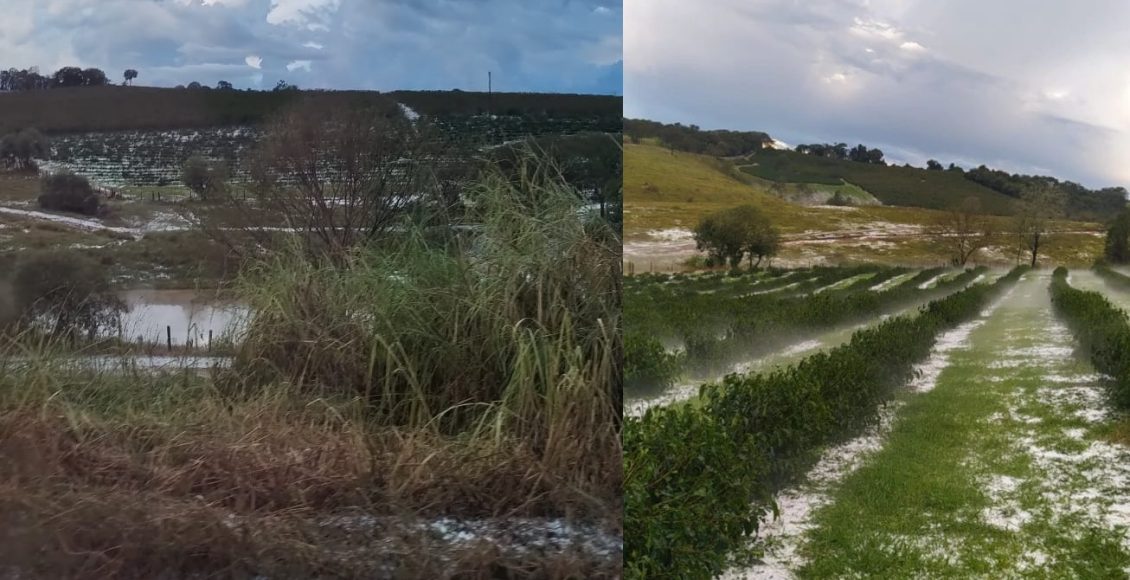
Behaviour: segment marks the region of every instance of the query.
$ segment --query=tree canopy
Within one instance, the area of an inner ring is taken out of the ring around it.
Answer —
[[[757,268],[763,260],[776,254],[780,245],[779,235],[768,219],[757,207],[750,205],[743,205],[737,207],[721,210],[705,217],[695,229],[694,234],[698,250],[707,252],[707,263],[712,266],[728,264],[731,268],[737,268],[744,257],[748,257],[751,269]]]
[[[1118,215],[1109,228],[1105,239],[1104,256],[1106,261],[1116,264],[1123,264],[1130,263],[1130,209],[1124,209]]]
[[[667,124],[647,120],[623,119],[624,134],[634,143],[646,138],[657,139],[670,149],[705,155],[725,157],[734,156],[744,156],[761,149],[773,142],[771,137],[763,132],[746,132],[722,130],[701,130],[697,125]]]

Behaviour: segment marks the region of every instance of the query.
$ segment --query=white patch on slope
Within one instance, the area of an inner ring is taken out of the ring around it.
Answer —
[[[409,121],[414,123],[419,119],[420,115],[414,110],[408,106],[402,103],[398,103],[398,105],[404,115]]]

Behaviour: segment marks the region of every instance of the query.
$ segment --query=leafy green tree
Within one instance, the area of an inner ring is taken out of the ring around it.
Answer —
[[[88,68],[82,71],[83,86],[106,86],[109,82],[107,75],[101,69],[95,68]]]
[[[779,248],[779,235],[766,216],[757,208],[751,205],[745,205],[719,211],[705,217],[696,228],[694,234],[698,250],[707,252],[708,264],[713,265],[727,264],[736,269],[744,256],[748,255],[751,269],[758,267],[763,259],[775,255]]]
[[[1107,231],[1104,250],[1104,257],[1108,262],[1116,264],[1124,264],[1130,262],[1130,208],[1120,212]]]
[[[183,165],[181,177],[182,182],[202,200],[206,200],[218,193],[223,191],[227,177],[227,172],[223,165],[217,162],[211,162],[198,155],[190,157]]]
[[[927,160],[927,170],[933,170],[938,171],[943,170],[943,165],[939,162],[933,159]]]
[[[138,71],[134,69],[126,69],[124,72],[124,79],[127,85],[132,85],[133,80],[138,77]]]
[[[21,170],[34,169],[35,165],[34,159],[47,157],[50,150],[50,144],[46,137],[35,128],[27,128],[15,133],[9,134],[0,139],[0,158],[6,161],[9,165]]]
[[[92,339],[100,329],[115,327],[125,306],[112,291],[107,271],[90,258],[71,252],[47,251],[26,254],[17,264],[12,284],[16,307],[23,322],[32,326],[40,326],[55,335],[75,338],[82,332]]]
[[[52,82],[55,87],[76,87],[84,85],[83,71],[80,67],[64,67],[56,71],[52,77]]]

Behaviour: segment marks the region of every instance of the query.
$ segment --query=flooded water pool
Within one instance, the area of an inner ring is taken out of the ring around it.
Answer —
[[[249,311],[245,305],[220,298],[214,290],[130,290],[119,294],[128,308],[122,318],[122,338],[130,341],[159,344],[166,344],[170,338],[173,345],[186,345],[207,346],[209,339],[216,341],[226,338],[237,339]]]

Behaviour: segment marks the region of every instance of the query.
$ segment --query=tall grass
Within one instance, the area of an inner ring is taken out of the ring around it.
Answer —
[[[345,261],[312,261],[295,247],[259,263],[243,280],[238,291],[254,312],[234,372],[262,383],[284,380],[313,389],[363,395],[383,421],[449,433],[484,429],[547,445],[554,427],[566,414],[598,417],[611,428],[608,416],[616,411],[620,382],[619,241],[604,223],[582,217],[577,193],[554,177],[552,166],[528,157],[511,174],[489,170],[467,196],[470,234],[434,236],[420,228],[381,244],[355,250]]]
[[[340,261],[316,261],[296,246],[263,258],[242,278],[237,289],[253,312],[231,368],[209,376],[190,372],[96,371],[68,365],[61,345],[30,341],[11,344],[0,366],[0,559],[33,576],[93,578],[207,575],[245,577],[397,577],[615,577],[620,562],[578,561],[573,553],[515,558],[483,546],[435,546],[410,524],[412,517],[448,515],[471,518],[541,516],[599,519],[606,528],[620,526],[621,468],[619,425],[620,388],[619,241],[606,225],[579,212],[580,198],[550,166],[530,157],[512,172],[488,171],[467,195],[466,227],[438,232],[415,228],[379,245],[358,249]],[[341,524],[353,513],[380,518],[376,529]]]

